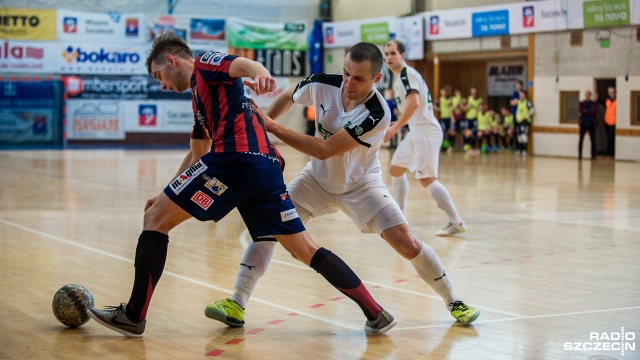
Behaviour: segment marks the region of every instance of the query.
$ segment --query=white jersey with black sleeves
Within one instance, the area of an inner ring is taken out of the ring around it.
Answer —
[[[394,82],[394,91],[398,108],[401,113],[404,111],[406,104],[406,98],[408,93],[413,90],[418,92],[420,100],[418,108],[409,120],[407,124],[409,127],[410,131],[424,131],[432,133],[442,132],[442,129],[434,113],[432,99],[427,85],[422,76],[413,67],[406,66],[399,73]]]
[[[368,176],[383,176],[378,158],[379,149],[384,140],[385,133],[390,123],[390,111],[386,101],[379,91],[375,89],[366,101],[348,112],[344,111],[341,98],[343,82],[341,74],[313,74],[298,84],[293,93],[292,100],[297,103],[309,106],[314,104],[316,112],[316,136],[325,140],[344,128],[361,146],[342,154],[334,156],[325,160],[313,159],[306,165],[318,183],[328,192],[336,194],[347,192],[355,188],[362,179]]]

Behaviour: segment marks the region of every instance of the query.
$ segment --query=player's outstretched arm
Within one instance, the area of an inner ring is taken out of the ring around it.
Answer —
[[[263,113],[254,101],[253,106],[255,111],[263,120],[265,128],[267,131],[273,134],[288,145],[301,152],[319,159],[324,160],[351,150],[361,145],[355,140],[351,136],[344,128],[326,140],[297,132],[288,128],[272,119],[269,115]]]

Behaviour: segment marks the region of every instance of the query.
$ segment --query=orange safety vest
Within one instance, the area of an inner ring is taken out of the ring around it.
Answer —
[[[604,119],[606,124],[610,126],[615,126],[616,124],[616,104],[617,104],[616,100],[612,100],[608,98],[607,97],[605,104],[605,114]]]

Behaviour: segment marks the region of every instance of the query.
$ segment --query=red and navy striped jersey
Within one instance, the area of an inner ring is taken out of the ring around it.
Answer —
[[[194,127],[191,135],[191,139],[211,139],[213,143],[211,149],[212,153],[229,152],[252,152],[278,156],[277,152],[270,142],[262,121],[251,108],[250,97],[243,83],[241,78],[234,78],[229,75],[230,64],[237,56],[214,52],[207,52],[195,58],[193,74],[191,78],[192,98],[192,105],[194,113]]]

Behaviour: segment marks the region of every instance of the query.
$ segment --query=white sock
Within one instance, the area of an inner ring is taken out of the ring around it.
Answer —
[[[246,304],[257,284],[259,280],[266,272],[277,243],[276,241],[252,241],[248,246],[242,259],[237,276],[233,294],[230,298],[237,302],[242,308],[246,308]]]
[[[459,215],[457,211],[449,193],[445,187],[437,180],[425,188],[429,191],[431,196],[436,202],[439,207],[449,216],[449,221],[454,224],[458,224],[463,223],[462,219]]]
[[[409,183],[406,173],[398,177],[392,177],[392,186],[395,199],[403,213],[405,212],[405,207],[408,196]]]
[[[432,248],[423,242],[422,243],[422,248],[420,253],[410,261],[422,279],[434,289],[443,299],[450,312],[451,310],[450,303],[460,300],[453,287],[453,283],[444,266],[438,256]]]

